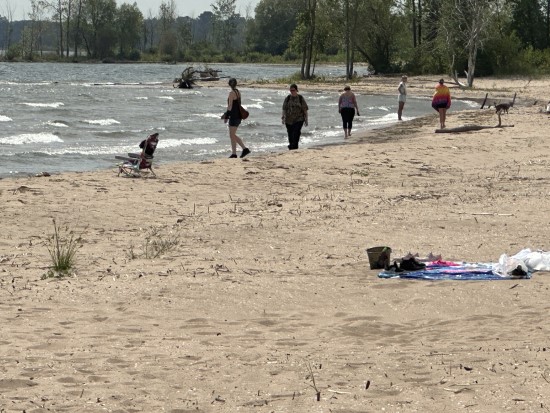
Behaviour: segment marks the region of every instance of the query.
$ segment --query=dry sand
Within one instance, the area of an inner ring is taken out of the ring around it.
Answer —
[[[436,134],[437,115],[355,135],[348,144],[264,155],[253,154],[245,160],[220,159],[213,162],[157,166],[158,179],[125,179],[110,171],[0,180],[1,231],[0,248],[0,412],[300,412],[550,412],[550,368],[549,275],[540,271],[527,280],[432,282],[377,278],[377,271],[369,268],[365,247],[391,245],[394,259],[411,252],[441,254],[444,259],[496,262],[502,253],[513,254],[526,247],[549,250],[550,168],[549,116],[540,112],[550,96],[550,80],[477,80],[475,91],[452,91],[454,97],[509,97],[518,92],[517,104],[502,120],[507,127],[457,134]],[[53,219],[82,238],[74,274],[60,279],[46,278],[51,262],[47,249],[53,232]],[[494,125],[498,121],[492,109],[453,112],[451,107],[447,127],[469,124]],[[352,87],[358,91],[394,94],[397,79],[369,78]],[[438,77],[409,79],[409,94],[430,96]],[[153,242],[166,243],[162,256],[148,258]]]

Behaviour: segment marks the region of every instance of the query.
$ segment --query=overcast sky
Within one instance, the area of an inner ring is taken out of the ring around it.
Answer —
[[[203,11],[212,11],[211,5],[217,0],[175,0],[176,9],[178,16],[183,16],[198,17]],[[19,20],[26,19],[30,10],[30,0],[5,0],[0,2],[0,14],[6,16],[6,4],[9,4],[13,12],[13,20]],[[157,15],[162,0],[116,0],[118,6],[124,3],[132,4],[135,2],[146,18],[149,14],[149,9],[154,17]],[[246,16],[247,10],[247,6],[250,6],[250,14],[253,15],[255,6],[259,3],[260,0],[236,0],[236,12],[241,14],[242,16]]]

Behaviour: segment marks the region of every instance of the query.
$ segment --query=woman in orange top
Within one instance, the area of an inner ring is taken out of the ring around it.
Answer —
[[[445,129],[446,111],[451,107],[451,97],[449,88],[444,84],[444,79],[440,79],[438,84],[435,89],[435,92],[432,99],[432,107],[439,113],[440,121],[440,125],[441,129]]]

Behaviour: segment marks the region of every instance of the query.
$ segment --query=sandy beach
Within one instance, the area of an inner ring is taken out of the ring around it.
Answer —
[[[472,262],[496,262],[503,253],[512,255],[524,248],[549,250],[550,170],[549,114],[542,113],[550,97],[550,79],[477,79],[473,90],[450,89],[454,98],[508,100],[517,92],[516,105],[502,117],[502,127],[463,133],[436,133],[437,115],[400,123],[389,128],[354,134],[345,144],[234,159],[156,166],[157,179],[118,178],[116,168],[105,171],[0,180],[1,230],[0,253],[0,413],[87,412],[261,412],[326,413],[397,412],[550,412],[549,273],[536,272],[531,279],[488,281],[433,281],[378,278],[378,270],[370,270],[365,248],[389,245],[396,260],[408,253],[439,254],[445,259]],[[48,278],[53,220],[81,239],[73,274],[62,278]],[[451,106],[446,126],[478,125],[493,126],[499,122],[493,108],[455,113]],[[397,95],[398,78],[366,78],[352,86],[355,91]],[[430,96],[439,76],[409,77],[409,95]],[[341,88],[336,84],[301,87],[303,93],[316,88]],[[154,245],[163,247],[156,257]]]

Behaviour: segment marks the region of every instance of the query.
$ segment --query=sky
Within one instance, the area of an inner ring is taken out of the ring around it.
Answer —
[[[177,15],[182,16],[198,17],[203,11],[212,11],[211,5],[217,0],[175,0]],[[6,3],[10,5],[13,12],[13,16],[14,20],[19,20],[26,19],[30,10],[30,0],[3,0],[0,9],[0,15],[5,15],[4,11]],[[162,0],[116,0],[118,6],[124,3],[132,4],[135,2],[145,17],[147,17],[150,9],[153,16],[157,15]],[[255,6],[259,3],[260,0],[236,0],[236,12],[246,17],[247,10],[247,6],[250,6],[250,14],[253,15]]]

